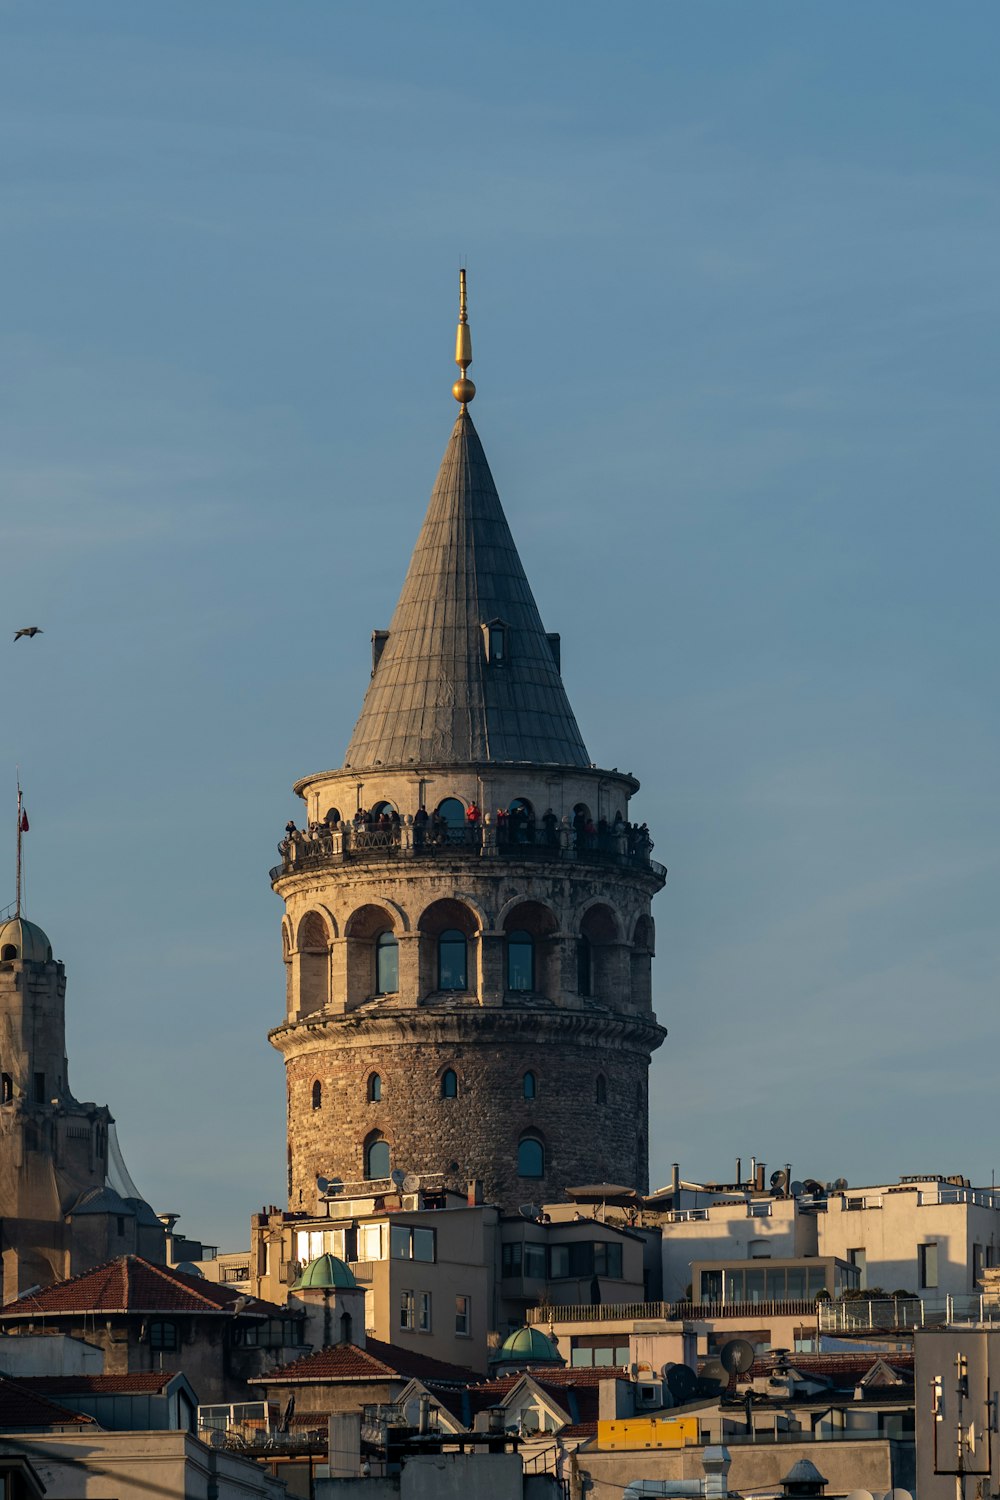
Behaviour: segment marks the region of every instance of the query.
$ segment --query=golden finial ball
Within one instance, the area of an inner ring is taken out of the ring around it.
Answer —
[[[455,382],[452,388],[452,394],[457,401],[463,404],[471,402],[476,393],[476,387],[468,377],[464,376]]]

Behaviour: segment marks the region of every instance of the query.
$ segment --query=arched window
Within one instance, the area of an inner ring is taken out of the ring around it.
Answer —
[[[376,944],[376,993],[381,995],[399,992],[398,942],[393,932],[387,931],[379,935]]]
[[[511,991],[521,992],[534,990],[534,940],[529,932],[522,930],[516,930],[507,934],[507,988]]]
[[[467,940],[465,934],[457,929],[447,929],[440,934],[438,941],[438,989],[442,991],[463,991],[467,989]]]
[[[591,996],[592,975],[591,952],[589,939],[585,935],[581,935],[577,942],[577,992],[580,997],[587,997]]]
[[[457,1096],[458,1090],[458,1084],[457,1075],[454,1070],[449,1068],[442,1074],[441,1081],[441,1098],[453,1098]]]
[[[605,1105],[607,1102],[607,1087],[606,1080],[603,1074],[598,1074],[596,1082],[595,1096],[597,1105]]]
[[[317,1079],[312,1086],[312,1106],[313,1110],[319,1110],[322,1106],[322,1083]]]
[[[373,1073],[369,1078],[368,1083],[367,1094],[369,1102],[380,1102],[382,1097],[382,1081],[379,1074]]]
[[[369,812],[373,820],[377,820],[383,816],[389,817],[398,810],[392,802],[386,800],[382,800],[375,803]]]
[[[444,819],[449,830],[462,829],[466,822],[466,808],[464,803],[456,798],[450,797],[443,800],[437,807],[437,815]]]
[[[341,815],[339,809],[335,807],[331,807],[326,811],[324,820],[327,824],[334,825],[340,824],[341,820]]]
[[[532,1100],[536,1098],[537,1092],[537,1084],[535,1074],[529,1071],[524,1074],[522,1082],[522,1089],[523,1097],[528,1100]]]
[[[17,947],[12,944],[5,944],[0,952],[0,961],[12,961],[17,959],[18,953]]]
[[[520,1141],[518,1149],[518,1175],[523,1178],[543,1178],[545,1171],[545,1157],[543,1143],[535,1137],[526,1137]]]
[[[388,1178],[390,1173],[390,1154],[389,1143],[380,1136],[376,1136],[368,1144],[365,1154],[365,1179],[370,1180]]]

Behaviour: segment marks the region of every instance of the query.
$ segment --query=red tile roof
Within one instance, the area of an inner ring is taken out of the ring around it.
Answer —
[[[739,1378],[739,1383],[744,1384],[760,1377],[772,1374],[776,1365],[782,1363],[803,1377],[829,1380],[835,1386],[856,1385],[880,1362],[899,1376],[904,1383],[912,1384],[914,1376],[914,1355],[911,1351],[886,1353],[868,1351],[858,1352],[783,1355],[779,1358],[769,1355],[756,1359],[747,1373]]]
[[[450,1364],[421,1353],[369,1338],[364,1349],[354,1344],[342,1344],[318,1350],[251,1380],[250,1384],[281,1385],[292,1383],[336,1383],[342,1381],[370,1381],[412,1378],[442,1380],[462,1384],[479,1381],[482,1377],[470,1368]]]
[[[43,1315],[47,1316],[86,1313],[154,1313],[231,1314],[236,1310],[233,1305],[241,1295],[237,1290],[164,1266],[155,1264],[137,1255],[125,1255],[68,1280],[52,1285],[0,1308],[0,1321],[33,1319]],[[288,1310],[251,1298],[240,1310],[244,1316],[278,1316]]]
[[[18,1382],[27,1391],[46,1395],[106,1394],[110,1395],[159,1394],[176,1378],[176,1372],[143,1372],[95,1375],[91,1374],[19,1377]]]
[[[20,1384],[0,1375],[0,1430],[11,1432],[41,1428],[51,1428],[72,1425],[92,1425],[94,1419],[58,1406],[41,1395],[33,1393]]]

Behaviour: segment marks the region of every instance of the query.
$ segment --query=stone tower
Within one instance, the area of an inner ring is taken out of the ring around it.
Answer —
[[[9,1302],[28,1289],[69,1277],[123,1252],[136,1252],[163,1260],[163,1229],[149,1205],[139,1198],[116,1153],[114,1121],[107,1107],[77,1101],[70,1091],[65,1043],[65,968],[54,956],[47,934],[37,925],[17,916],[0,923],[0,1247],[3,1269],[3,1302]],[[111,1185],[109,1170],[122,1190]]]
[[[474,394],[463,276],[455,393],[460,407],[390,628],[373,633],[372,679],[342,767],[299,780],[307,827],[285,840],[271,882],[285,904],[282,932],[287,978],[287,1015],[269,1038],[287,1062],[289,1207],[315,1210],[318,1176],[350,1183],[386,1178],[394,1168],[458,1188],[480,1178],[488,1198],[506,1207],[559,1198],[567,1187],[600,1181],[648,1187],[648,1063],[665,1035],[651,1011],[652,901],[667,872],[650,858],[648,836],[629,822],[629,801],[639,787],[633,777],[596,768],[588,755],[561,679],[559,637],[545,632],[467,405]]]

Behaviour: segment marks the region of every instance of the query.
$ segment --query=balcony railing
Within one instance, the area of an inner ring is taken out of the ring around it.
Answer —
[[[503,829],[491,824],[433,830],[429,824],[421,828],[408,819],[400,823],[374,827],[349,823],[296,831],[278,845],[282,863],[269,870],[272,884],[282,876],[345,862],[391,859],[445,860],[460,852],[512,861],[560,861],[616,866],[650,872],[662,884],[668,869],[650,857],[651,840],[629,824],[624,831],[603,831],[588,835],[561,824],[553,829],[528,825]]]
[[[544,1305],[529,1309],[527,1315],[528,1324],[543,1325],[550,1323],[626,1321],[687,1321],[790,1316],[816,1319],[818,1303],[805,1299],[720,1303],[690,1301],[549,1305]]]
[[[928,1327],[939,1327],[964,1323],[1000,1323],[1000,1306],[977,1295],[949,1295],[905,1298],[853,1299],[818,1303],[820,1332],[831,1333],[877,1331],[904,1331]]]

